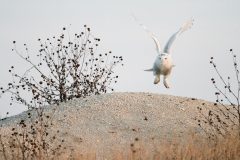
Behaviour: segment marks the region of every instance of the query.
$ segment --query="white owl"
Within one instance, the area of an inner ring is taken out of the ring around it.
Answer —
[[[143,24],[139,23],[139,25],[143,27],[143,28],[151,37],[154,41],[156,45],[156,49],[158,53],[158,55],[156,58],[152,68],[150,69],[144,70],[147,71],[152,71],[155,77],[154,82],[154,84],[158,84],[160,81],[160,76],[163,75],[163,82],[165,87],[167,88],[171,87],[169,85],[168,79],[169,75],[170,77],[171,71],[174,66],[170,52],[170,49],[175,39],[182,33],[187,30],[191,28],[193,24],[194,19],[190,19],[182,25],[182,26],[177,32],[172,35],[165,46],[163,50],[161,48],[158,40],[155,35],[150,32]],[[134,17],[136,21],[138,20]]]

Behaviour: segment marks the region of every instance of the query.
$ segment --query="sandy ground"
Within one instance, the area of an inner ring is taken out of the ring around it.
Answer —
[[[188,98],[148,93],[112,93],[108,94],[93,96],[83,99],[77,99],[61,104],[56,109],[53,119],[54,127],[51,129],[53,133],[59,130],[59,137],[65,140],[65,145],[74,149],[79,148],[83,152],[95,153],[98,158],[101,155],[109,155],[114,150],[130,150],[133,144],[143,145],[147,148],[150,148],[148,152],[152,152],[155,146],[160,144],[172,137],[182,137],[189,133],[190,129],[194,133],[198,133],[202,131],[197,127],[197,123],[194,119],[198,113],[197,107],[200,106],[208,107],[213,105],[212,103],[194,98]],[[27,112],[25,112],[16,116],[7,118],[6,120],[2,121],[3,127],[2,132],[9,133],[9,129],[22,119],[27,119]],[[45,113],[52,113],[52,106],[45,106]]]

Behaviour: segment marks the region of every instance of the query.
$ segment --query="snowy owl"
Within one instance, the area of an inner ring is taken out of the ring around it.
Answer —
[[[161,48],[158,40],[155,35],[148,30],[143,24],[139,23],[139,25],[143,27],[143,28],[151,37],[153,39],[156,46],[156,49],[158,53],[158,55],[155,60],[152,68],[144,71],[152,71],[154,76],[155,76],[154,83],[154,84],[158,84],[160,81],[160,76],[163,75],[163,83],[166,88],[169,88],[170,86],[168,80],[169,75],[170,77],[171,71],[174,66],[170,52],[171,47],[175,39],[185,31],[191,28],[193,24],[194,19],[190,19],[182,25],[180,29],[170,37],[168,41],[163,50]],[[138,22],[135,16],[134,19]]]

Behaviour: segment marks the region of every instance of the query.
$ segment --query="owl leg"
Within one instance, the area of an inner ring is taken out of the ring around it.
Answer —
[[[154,80],[154,84],[158,84],[160,81],[160,75],[156,75]]]
[[[168,80],[169,75],[165,75],[164,78],[163,82],[165,87],[167,88],[171,88],[170,87]]]

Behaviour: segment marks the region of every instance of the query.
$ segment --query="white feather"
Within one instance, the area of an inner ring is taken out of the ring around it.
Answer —
[[[170,53],[170,50],[172,45],[176,38],[184,32],[191,28],[193,24],[193,21],[195,20],[191,19],[187,21],[186,21],[178,31],[171,36],[164,48],[164,53]]]
[[[159,41],[156,37],[144,24],[140,23],[136,17],[132,14],[133,17],[136,22],[147,32],[154,41],[155,45],[156,45],[156,49],[159,54],[161,53],[161,47]]]

